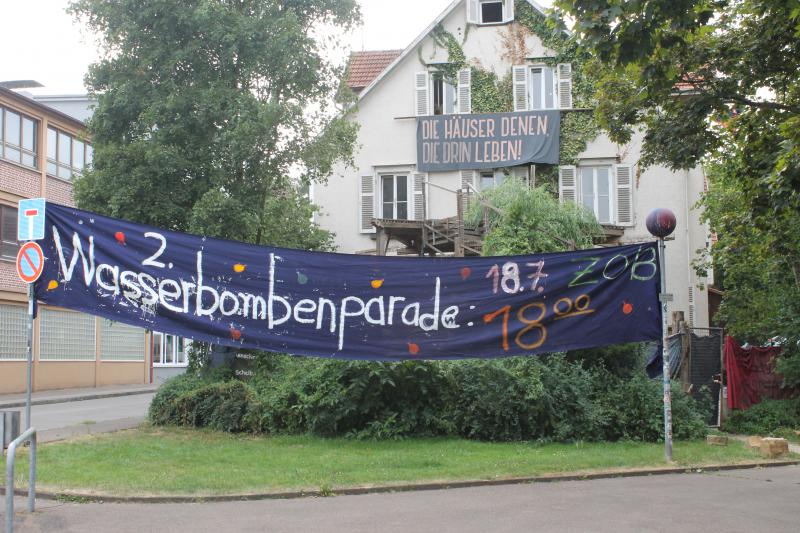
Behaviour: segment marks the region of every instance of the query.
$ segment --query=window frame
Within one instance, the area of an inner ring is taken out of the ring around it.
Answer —
[[[558,94],[558,88],[557,69],[545,64],[529,65],[528,72],[528,110],[532,111],[551,110],[560,110]],[[534,100],[535,93],[534,88],[534,71],[538,69],[542,71],[541,81],[538,88],[541,94],[542,107],[534,107]],[[552,79],[551,85],[552,97],[552,107],[547,107],[546,104],[547,77],[545,71],[549,72]]]
[[[3,235],[4,231],[3,220],[6,219],[5,211],[13,211],[14,215],[10,218],[16,222],[18,219],[18,208],[16,207],[3,204],[0,204],[0,260],[5,261],[15,261],[21,244],[16,239],[17,232],[16,223],[13,231],[14,239],[13,241],[4,240]],[[13,250],[13,255],[4,255],[3,252],[8,246]]]
[[[592,192],[593,204],[591,211],[600,225],[617,225],[617,215],[615,206],[616,188],[614,168],[613,165],[608,165],[598,164],[596,165],[579,165],[577,168],[579,187],[579,195],[578,193],[579,204],[587,209],[590,209],[584,202],[584,196],[585,194],[583,185],[584,171],[592,169],[592,184],[593,188]],[[600,220],[599,214],[600,200],[600,195],[598,191],[598,169],[606,169],[609,188],[608,195],[609,220],[605,222]]]
[[[437,71],[433,71],[429,73],[430,85],[430,111],[433,116],[438,116],[454,114],[458,114],[458,86],[450,83],[446,80],[443,72]],[[441,84],[442,109],[440,113],[437,113],[437,84]],[[448,107],[452,110],[448,113]]]
[[[397,220],[413,220],[409,218],[412,214],[411,196],[412,192],[410,186],[412,172],[387,172],[378,174],[379,179],[378,181],[380,197],[379,205],[380,207],[380,216],[377,218]],[[387,217],[385,210],[386,199],[384,195],[384,180],[387,178],[392,178],[392,193],[393,197],[391,201],[393,217]],[[398,177],[404,177],[406,182],[406,190],[405,201],[402,202],[398,200]],[[400,218],[397,216],[399,203],[406,203],[406,218]]]
[[[4,105],[0,105],[0,159],[14,163],[35,170],[39,170],[39,158],[40,146],[39,137],[40,121],[33,117],[15,109],[12,109]],[[9,141],[7,123],[8,113],[12,113],[19,117],[19,134],[16,145]],[[27,129],[25,127],[26,120],[30,122],[33,130],[31,139],[33,144],[31,149],[25,148],[25,138]],[[10,158],[6,152],[10,150],[18,152],[18,158]],[[25,162],[26,156],[30,158],[32,163]]]
[[[152,366],[155,368],[184,368],[188,366],[188,351],[191,345],[191,340],[180,336],[153,331],[151,341],[151,354]],[[167,363],[166,350],[168,338],[171,342],[172,352],[172,361]],[[160,354],[158,363],[156,360],[156,350],[157,346]],[[178,348],[182,346],[182,350]],[[158,342],[157,338],[161,339]]]
[[[52,126],[48,126],[47,131],[47,151],[45,159],[45,169],[48,176],[57,178],[66,181],[72,181],[74,177],[82,175],[87,167],[91,166],[93,158],[93,148],[91,143],[85,139]],[[75,143],[83,143],[83,164],[79,167],[75,165]],[[62,142],[62,138],[68,139],[69,145],[67,152],[69,160],[66,164],[61,160]],[[64,168],[65,175],[60,174]],[[55,135],[51,140],[51,132]]]
[[[478,20],[480,25],[496,25],[503,24],[507,22],[504,16],[505,6],[505,2],[502,0],[479,0],[478,7]],[[484,21],[484,15],[483,6],[487,4],[499,4],[500,12],[500,20],[496,21]]]

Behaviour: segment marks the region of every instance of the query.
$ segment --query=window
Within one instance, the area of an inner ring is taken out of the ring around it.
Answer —
[[[532,67],[530,73],[530,110],[555,109],[556,107],[554,73],[552,68],[544,66]]]
[[[456,90],[454,86],[446,81],[442,73],[435,73],[431,74],[433,102],[433,115],[452,114],[456,112]]]
[[[466,68],[457,71],[455,80],[446,80],[442,72],[421,71],[414,74],[414,86],[415,94],[414,103],[416,116],[438,115],[459,113],[464,114],[471,114],[471,68]]]
[[[473,24],[497,24],[510,22],[514,20],[514,0],[468,0],[467,5],[467,22]]]
[[[16,208],[0,205],[0,258],[15,260],[19,249],[19,244],[17,240],[17,221],[18,213]]]
[[[505,181],[507,174],[502,170],[498,170],[492,171],[480,171],[480,190],[484,191],[501,184]]]
[[[397,219],[404,220],[408,219],[408,175],[381,175],[382,209],[382,218],[389,219]]]
[[[512,74],[514,111],[565,109],[572,109],[573,105],[572,94],[572,66],[568,63],[562,63],[555,66],[543,65],[518,65],[513,67]]]
[[[174,335],[157,332],[153,332],[153,366],[173,366],[182,367],[188,365],[188,350],[191,345],[191,341],[185,339]]]
[[[43,308],[40,312],[40,360],[63,361],[92,361],[96,359],[95,352],[96,340],[95,336],[96,326],[94,317],[81,313]]]
[[[36,169],[38,165],[38,136],[37,131],[38,123],[32,119],[6,108],[0,107],[0,157]]]
[[[503,2],[495,0],[486,0],[480,2],[480,7],[481,23],[485,24],[492,23],[500,23],[504,22],[503,13]]]
[[[105,319],[101,319],[101,360],[106,361],[144,361],[145,351],[145,333],[143,329],[117,322]]]
[[[593,163],[577,167],[573,166],[559,166],[559,197],[562,202],[571,201],[584,206],[592,212],[600,223],[622,226],[633,226],[635,205],[634,200],[634,167],[629,164],[613,164],[597,161]]]
[[[580,203],[593,212],[599,223],[604,224],[610,224],[614,221],[613,202],[612,172],[610,166],[599,166],[597,167],[580,167]]]
[[[27,334],[28,314],[25,306],[0,304],[0,329],[3,333],[0,337],[0,361],[9,360],[27,360]]]
[[[91,165],[93,154],[93,150],[90,144],[84,142],[68,134],[48,127],[47,138],[47,171],[49,175],[69,180],[75,175],[80,175],[86,167]]]

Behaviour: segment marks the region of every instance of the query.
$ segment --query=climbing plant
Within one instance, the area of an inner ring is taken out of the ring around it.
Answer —
[[[577,46],[566,30],[562,21],[554,17],[546,17],[536,10],[526,0],[516,0],[516,22],[508,26],[508,33],[504,38],[505,56],[513,64],[523,63],[527,55],[524,43],[526,35],[533,34],[540,38],[545,47],[554,51],[554,56],[537,58],[544,64],[554,67],[560,63],[571,63],[573,67],[573,103],[575,110],[562,113],[559,164],[564,165],[576,164],[578,155],[586,149],[587,144],[599,134],[600,130],[592,111],[596,104],[593,88],[593,73],[582,67],[590,59]],[[431,33],[436,46],[448,51],[448,62],[437,66],[447,82],[456,85],[458,71],[470,67],[472,76],[471,95],[473,113],[492,113],[513,111],[513,89],[511,73],[501,77],[479,65],[469,64],[463,49],[472,25],[466,26],[462,43],[440,24]],[[537,182],[557,186],[558,174],[556,165],[537,165]]]

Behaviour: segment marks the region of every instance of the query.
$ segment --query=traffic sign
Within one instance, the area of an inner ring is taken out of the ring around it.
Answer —
[[[20,241],[31,241],[44,239],[45,235],[45,210],[46,200],[43,198],[32,199],[20,200],[18,208],[18,232],[17,239]]]
[[[26,283],[33,283],[41,276],[44,265],[44,261],[43,252],[40,246],[34,242],[27,242],[21,246],[17,256],[16,267],[17,273],[21,280]]]

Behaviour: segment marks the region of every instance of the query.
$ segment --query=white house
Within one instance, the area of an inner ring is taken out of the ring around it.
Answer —
[[[457,203],[454,191],[468,187],[483,191],[512,174],[526,179],[536,187],[538,174],[553,168],[530,161],[497,168],[470,168],[427,173],[420,170],[417,143],[417,117],[437,115],[472,115],[477,100],[475,72],[493,73],[507,91],[515,112],[559,109],[562,120],[569,113],[587,113],[573,105],[573,77],[581,66],[556,62],[558,52],[547,47],[543,38],[522,22],[522,16],[541,15],[545,10],[530,0],[455,0],[403,51],[356,52],[351,61],[349,84],[358,94],[357,106],[350,117],[360,125],[354,167],[339,166],[325,184],[314,186],[311,196],[320,208],[317,223],[335,233],[339,251],[349,253],[367,252],[376,249],[374,219],[440,219],[456,216]],[[660,167],[639,168],[641,135],[623,147],[612,142],[600,131],[577,157],[577,164],[558,166],[558,190],[562,201],[575,201],[592,210],[600,223],[619,234],[618,243],[652,240],[645,226],[646,215],[656,207],[670,208],[678,218],[678,229],[667,245],[668,291],[675,295],[670,311],[683,311],[687,320],[696,327],[708,327],[707,283],[691,267],[697,250],[707,247],[708,232],[694,207],[704,189],[705,179],[701,168],[678,172]],[[454,73],[454,49],[447,43],[455,43],[464,55]]]

